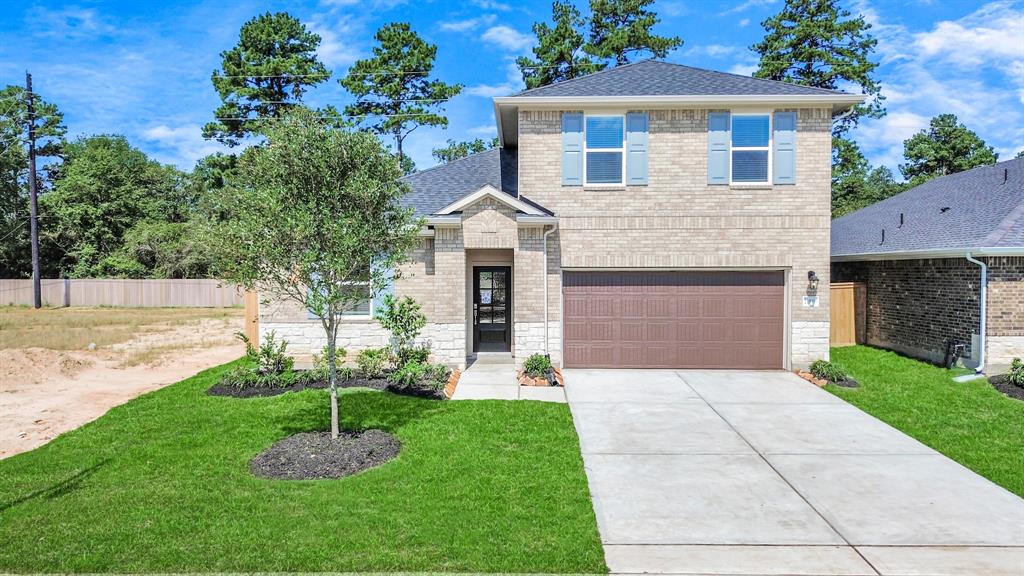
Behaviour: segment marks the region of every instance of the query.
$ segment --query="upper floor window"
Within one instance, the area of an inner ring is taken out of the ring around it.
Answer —
[[[585,184],[623,184],[624,154],[624,142],[625,138],[624,117],[620,115],[595,115],[586,117],[585,124]]]
[[[771,144],[771,115],[766,113],[755,114],[741,113],[732,113],[731,118],[731,183],[766,184],[771,182],[770,156]]]

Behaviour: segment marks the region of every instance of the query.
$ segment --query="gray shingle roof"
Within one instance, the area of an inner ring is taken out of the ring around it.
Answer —
[[[409,184],[411,191],[403,200],[404,205],[413,207],[416,216],[426,216],[434,213],[455,201],[489,184],[513,197],[517,197],[517,152],[503,149],[492,149],[406,176],[401,179]]]
[[[885,253],[924,250],[966,250],[980,248],[1024,248],[1024,159],[1015,159],[935,179],[890,198],[834,220],[831,231],[831,252],[833,257],[873,253]],[[884,244],[881,236],[883,227],[885,232]],[[901,213],[905,221],[899,226]]]
[[[613,68],[578,78],[520,92],[516,97],[582,97],[605,96],[765,95],[843,95],[843,92],[804,86],[783,82],[756,78],[653,60],[646,60]]]

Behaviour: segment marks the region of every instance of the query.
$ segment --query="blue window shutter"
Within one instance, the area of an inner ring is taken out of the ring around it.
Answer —
[[[375,294],[373,300],[373,305],[372,313],[373,317],[376,317],[377,313],[383,308],[386,295],[395,295],[394,282],[394,269],[388,268],[385,272],[385,274],[387,281],[384,287]]]
[[[774,116],[773,151],[773,178],[774,184],[788,185],[796,183],[795,175],[796,169],[796,129],[797,117],[796,112],[776,112]]]
[[[627,163],[627,185],[646,185],[648,181],[648,153],[649,131],[649,118],[647,113],[628,113],[626,119],[627,128],[626,135]]]
[[[576,112],[567,112],[562,114],[562,185],[583,185],[583,114]]]
[[[708,184],[715,185],[729,185],[730,160],[730,112],[713,112],[708,114]]]

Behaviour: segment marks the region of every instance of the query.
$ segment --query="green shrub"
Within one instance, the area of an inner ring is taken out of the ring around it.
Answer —
[[[233,369],[226,374],[220,382],[238,388],[274,388],[291,386],[298,381],[297,373],[290,370],[279,373],[261,373],[252,365],[242,365]]]
[[[276,332],[272,331],[266,335],[262,344],[257,348],[253,346],[249,338],[242,333],[236,333],[236,337],[246,345],[246,358],[260,374],[279,374],[292,371],[295,360],[286,354],[288,344],[286,340],[276,341]]]
[[[356,362],[359,369],[363,376],[367,378],[379,378],[383,376],[388,357],[387,349],[368,348],[363,350],[358,354]]]
[[[328,358],[328,348],[325,344],[320,354],[313,354],[313,370],[325,375],[329,373]],[[343,362],[347,355],[347,349],[340,347],[336,347],[335,350],[336,362],[338,363]]]
[[[447,384],[451,372],[446,364],[432,364],[427,375],[427,383],[435,390],[442,390]]]
[[[818,360],[811,364],[810,368],[810,372],[817,378],[833,382],[839,382],[847,380],[848,376],[840,367],[828,361]]]
[[[429,364],[415,361],[411,361],[400,367],[390,374],[389,380],[398,385],[408,387],[426,387],[436,390],[443,389],[447,382],[450,372],[447,366],[443,364]]]
[[[410,362],[417,362],[423,364],[427,363],[429,357],[430,351],[429,345],[424,344],[417,346],[410,346],[400,347],[396,355],[395,364],[398,369]]]
[[[426,316],[421,312],[421,307],[415,300],[407,296],[397,299],[391,294],[384,296],[383,307],[377,312],[376,317],[383,327],[392,334],[392,338],[398,350],[411,347],[426,324]]]
[[[1018,386],[1024,387],[1024,362],[1019,358],[1014,358],[1011,364],[1011,367],[1006,377],[1008,383]]]
[[[355,376],[355,370],[350,366],[343,366],[338,369],[338,375],[339,379],[344,380],[352,380]]]
[[[548,371],[552,369],[552,365],[549,358],[545,355],[537,353],[533,353],[524,362],[523,369],[526,374],[534,378],[545,377]]]

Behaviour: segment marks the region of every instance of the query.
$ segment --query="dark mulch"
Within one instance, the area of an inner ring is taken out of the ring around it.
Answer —
[[[291,392],[296,392],[308,389],[328,389],[330,384],[326,381],[315,381],[299,383],[284,387],[248,387],[240,388],[222,381],[209,388],[207,394],[215,396],[227,396],[237,398],[269,397]],[[398,386],[385,378],[376,378],[372,379],[360,377],[338,381],[338,388],[353,388],[360,387],[378,390],[385,390],[396,394],[421,398],[443,400],[447,398],[442,390],[435,390],[430,388]]]
[[[835,385],[847,388],[855,388],[859,387],[859,383],[852,378],[847,377],[845,380],[837,381],[831,383],[835,384]]]
[[[383,464],[397,456],[401,447],[400,441],[391,434],[379,430],[371,429],[360,432],[341,432],[338,439],[332,439],[329,432],[318,432],[300,433],[283,439],[255,457],[250,463],[251,472],[260,478],[294,480],[339,478],[351,475]]]
[[[997,390],[1009,397],[1019,400],[1024,400],[1024,387],[1018,386],[1009,382],[1006,374],[999,375],[988,377],[989,383]]]

